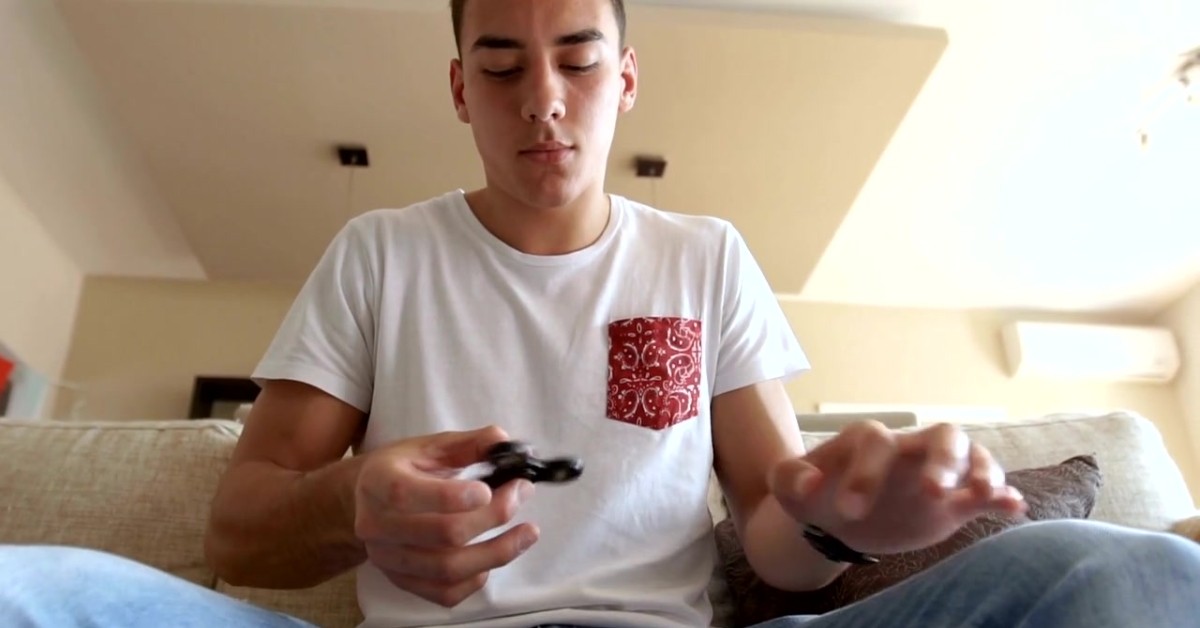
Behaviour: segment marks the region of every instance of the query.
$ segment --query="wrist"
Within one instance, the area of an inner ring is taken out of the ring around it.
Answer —
[[[362,456],[345,458],[322,468],[304,473],[298,478],[298,497],[315,506],[319,501],[324,503],[323,512],[311,514],[315,520],[324,521],[325,540],[331,547],[339,547],[343,555],[365,558],[364,547],[356,532],[356,497],[359,473],[362,466]],[[313,499],[322,494],[326,495],[325,500]]]
[[[356,545],[361,545],[361,541],[358,537],[356,529],[359,481],[366,455],[343,459],[340,463],[337,471],[338,477],[334,480],[342,525],[337,527],[346,531],[350,542]]]
[[[812,548],[829,561],[849,565],[863,565],[879,563],[879,559],[871,555],[855,550],[833,535],[816,525],[801,523],[802,535]]]
[[[823,588],[838,578],[851,565],[830,561],[813,547],[810,541],[804,537],[802,525],[786,512],[774,497],[767,497],[745,517],[740,534],[740,539],[747,560],[761,580],[776,589],[792,591],[809,591]]]

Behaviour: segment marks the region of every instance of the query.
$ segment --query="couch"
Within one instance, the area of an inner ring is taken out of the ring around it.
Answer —
[[[360,620],[352,571],[316,588],[299,591],[273,591],[237,588],[220,581],[206,564],[201,544],[209,500],[242,428],[238,421],[221,419],[167,421],[83,422],[0,420],[0,488],[4,495],[0,525],[0,543],[53,543],[95,548],[130,557],[189,581],[250,602],[289,613],[328,628],[351,628]],[[1195,507],[1180,471],[1168,454],[1159,431],[1146,417],[1124,412],[1096,415],[1053,415],[1018,422],[964,425],[975,440],[986,445],[1009,471],[1055,463],[1082,454],[1093,454],[1105,479],[1090,517],[1143,529],[1164,530],[1175,522],[1195,514]],[[717,626],[731,625],[730,588],[723,585],[721,569],[715,568],[711,590]],[[831,437],[837,428],[825,418],[818,431],[804,430],[804,438],[810,448]],[[725,517],[716,485],[710,503],[715,523]],[[897,430],[916,429],[890,422]]]

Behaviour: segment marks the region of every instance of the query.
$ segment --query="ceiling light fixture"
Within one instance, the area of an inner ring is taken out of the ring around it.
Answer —
[[[1159,93],[1165,90],[1171,90],[1167,100],[1159,105],[1139,126],[1137,131],[1139,142],[1143,149],[1147,147],[1149,140],[1148,126],[1172,106],[1182,101],[1185,105],[1200,106],[1200,46],[1180,55],[1179,61],[1162,86],[1155,90]]]
[[[361,145],[338,145],[336,148],[341,165],[347,167],[370,167],[369,155],[366,147]]]
[[[355,170],[361,168],[370,168],[370,160],[368,150],[365,145],[353,144],[340,144],[335,147],[339,162],[342,166],[349,169],[344,212],[346,219],[355,216],[353,207],[354,199]]]

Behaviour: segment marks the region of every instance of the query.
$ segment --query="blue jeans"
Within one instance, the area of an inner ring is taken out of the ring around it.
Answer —
[[[1200,615],[1200,544],[1167,534],[1138,531],[1092,521],[1055,521],[1029,524],[986,539],[921,574],[858,603],[818,617],[781,617],[754,628],[1040,628],[1174,628],[1195,625]],[[13,628],[147,628],[151,627],[314,628],[309,623],[256,607],[130,561],[94,551],[59,547],[0,546],[0,624]]]

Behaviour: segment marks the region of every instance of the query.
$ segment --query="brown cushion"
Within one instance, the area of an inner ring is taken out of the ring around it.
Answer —
[[[984,515],[965,525],[947,540],[926,549],[881,557],[878,564],[851,567],[837,580],[821,590],[808,592],[789,592],[773,588],[759,580],[746,560],[731,519],[725,519],[716,525],[716,538],[720,557],[733,598],[737,625],[748,626],[782,616],[822,614],[863,599],[926,569],[981,539],[1029,521],[1068,518],[1088,518],[1094,506],[1102,483],[1102,476],[1094,456],[1075,456],[1057,465],[1013,471],[1007,474],[1008,482],[1024,494],[1029,505],[1027,514],[1015,517]]]

